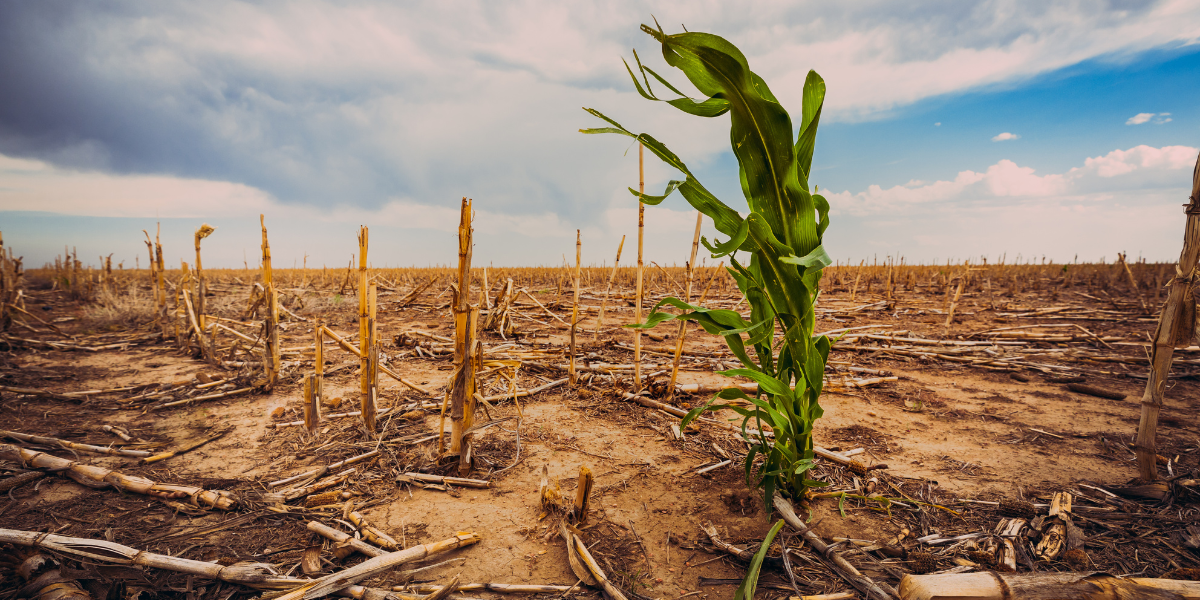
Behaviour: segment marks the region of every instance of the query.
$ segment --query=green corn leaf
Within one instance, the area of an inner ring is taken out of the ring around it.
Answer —
[[[793,392],[786,384],[771,376],[755,370],[745,369],[733,369],[731,370],[719,371],[716,373],[730,377],[744,377],[754,380],[765,391],[769,394],[776,396],[792,397]]]
[[[805,269],[822,269],[833,262],[832,258],[827,254],[823,247],[819,245],[809,253],[803,257],[789,256],[779,258],[783,262],[805,267]]]
[[[744,244],[748,236],[748,226],[743,219],[737,232],[724,243],[710,244],[707,239],[702,237],[702,242],[711,253],[711,258],[720,258],[729,255],[741,248]]]
[[[803,187],[807,188],[815,146],[817,128],[822,108],[826,90],[825,82],[816,72],[810,70],[807,76],[803,90],[803,109],[799,135],[795,147],[795,153],[800,167]]]
[[[639,327],[647,328],[675,318],[695,321],[709,333],[721,335],[744,367],[722,373],[749,378],[758,385],[754,398],[737,388],[724,389],[684,417],[685,425],[706,411],[730,410],[741,416],[741,432],[749,447],[744,466],[748,483],[763,489],[769,512],[775,490],[797,497],[820,483],[805,478],[813,464],[813,426],[823,412],[819,402],[831,343],[827,337],[812,338],[822,270],[831,262],[822,241],[829,224],[830,205],[826,198],[808,191],[816,137],[826,91],[824,80],[813,71],[806,77],[796,132],[790,116],[762,78],[751,70],[744,55],[731,43],[713,34],[690,32],[668,35],[660,27],[645,26],[641,29],[659,41],[666,64],[679,69],[700,94],[687,95],[634,55],[637,71],[625,64],[639,94],[696,116],[715,117],[729,113],[731,146],[738,163],[739,180],[749,211],[743,215],[721,201],[699,183],[678,155],[647,133],[635,134],[596,110],[585,109],[610,126],[583,130],[587,133],[614,133],[634,138],[685,177],[670,181],[661,195],[650,195],[630,190],[643,204],[660,204],[676,192],[710,219],[726,240],[703,241],[714,258],[729,256],[729,271],[749,306],[749,319],[729,310],[707,310],[673,298],[659,302]],[[678,97],[668,100],[657,98],[649,85],[651,76]],[[752,597],[758,573],[754,568],[739,590],[739,597]]]
[[[786,244],[805,254],[818,244],[814,211],[811,198],[801,186],[800,172],[791,138],[792,128],[790,117],[778,102],[763,97],[770,94],[762,80],[752,74],[744,57],[734,46],[718,36],[701,33],[684,33],[665,36],[653,34],[662,44],[664,57],[668,63],[680,69],[701,92],[710,97],[719,96],[728,100],[731,118],[731,141],[745,181],[744,188],[752,211],[762,213],[777,236]]]
[[[658,196],[648,195],[637,191],[632,188],[627,188],[634,196],[638,198],[641,203],[649,205],[655,205],[659,204],[669,196],[669,195],[686,182],[672,179],[668,184],[663,194]]]
[[[784,520],[780,518],[770,530],[752,559],[745,578],[735,593],[734,600],[753,600],[757,583],[761,570],[762,564],[773,541],[783,527]]]

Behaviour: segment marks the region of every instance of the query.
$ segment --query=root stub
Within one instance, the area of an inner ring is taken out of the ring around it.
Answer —
[[[1114,400],[1124,400],[1127,396],[1126,394],[1089,385],[1078,383],[1068,383],[1067,388],[1074,392],[1097,397]]]

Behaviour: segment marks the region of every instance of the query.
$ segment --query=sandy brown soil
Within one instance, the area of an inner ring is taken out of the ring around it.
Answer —
[[[350,419],[327,421],[315,436],[273,424],[300,418],[298,375],[309,368],[296,364],[272,394],[247,395],[157,411],[102,395],[80,404],[7,393],[0,400],[2,428],[104,445],[114,442],[99,426],[120,425],[160,448],[172,448],[225,429],[228,434],[186,454],[144,467],[133,460],[79,454],[80,459],[160,481],[196,483],[253,497],[268,482],[380,447],[384,458],[361,465],[348,488],[370,522],[408,545],[442,539],[462,530],[481,533],[481,544],[452,554],[463,559],[418,575],[417,580],[479,582],[574,584],[552,516],[545,516],[537,495],[543,467],[571,497],[580,465],[594,472],[593,515],[583,533],[602,565],[625,589],[650,597],[732,597],[735,584],[700,586],[700,577],[740,580],[745,567],[708,545],[698,525],[710,519],[728,542],[755,545],[770,525],[758,495],[747,487],[739,462],[700,476],[695,470],[746,450],[731,431],[705,424],[679,442],[669,431],[675,417],[619,400],[630,379],[553,390],[521,400],[522,420],[512,402],[499,403],[489,418],[502,420],[478,434],[476,477],[491,478],[492,489],[457,488],[452,494],[395,483],[402,471],[448,472],[436,461],[436,441],[413,445],[407,441],[438,430],[436,410],[420,418],[382,417],[380,436],[369,440]],[[816,445],[843,450],[863,448],[859,461],[889,465],[879,485],[890,497],[917,497],[953,506],[962,516],[934,509],[890,517],[876,505],[848,501],[844,517],[833,499],[812,501],[814,529],[826,538],[844,537],[883,542],[906,531],[970,532],[996,523],[993,508],[953,503],[958,499],[1025,498],[1039,502],[1078,483],[1119,486],[1137,475],[1129,444],[1136,429],[1144,367],[1088,371],[1088,383],[1130,395],[1123,402],[1081,395],[1026,369],[1027,383],[1002,372],[874,352],[834,351],[832,361],[889,372],[900,380],[822,397],[825,414],[816,427]],[[253,560],[275,563],[282,573],[294,569],[302,550],[316,540],[303,529],[306,520],[341,516],[274,512],[250,501],[239,514],[254,515],[249,522],[216,533],[189,534],[232,517],[174,508],[144,497],[89,489],[65,479],[49,478],[0,498],[0,527],[110,539],[139,548],[224,563]],[[64,392],[223,377],[223,372],[175,349],[172,340],[95,353],[15,348],[1,355],[0,384]],[[935,339],[960,340],[984,329],[1038,323],[1001,318],[980,297],[966,298],[957,323],[944,330],[937,295],[887,303],[859,291],[853,305],[844,294],[829,294],[818,331],[880,323]],[[1171,458],[1175,474],[1195,472],[1200,452],[1200,384],[1181,367],[1170,389],[1160,428],[1160,454]],[[426,305],[382,312],[383,339],[416,329],[450,337],[447,312],[430,293]],[[581,325],[582,351],[613,364],[630,363],[629,332],[609,326],[596,338],[594,311]],[[441,390],[450,371],[450,357],[418,358],[388,343],[393,369],[430,389]],[[524,348],[561,354],[567,339],[564,327],[518,319]],[[344,398],[338,412],[357,405],[358,368],[353,365],[326,379],[326,398]],[[56,298],[54,292],[34,292],[34,302],[50,302],[49,316],[81,318],[62,326],[73,335],[89,334],[83,308]],[[1098,334],[1144,339],[1155,327],[1147,318],[1084,323]],[[386,379],[381,407],[434,400]],[[182,579],[155,574],[151,579],[117,578],[127,589],[181,589]],[[686,362],[680,383],[719,381],[710,362]],[[692,330],[686,346],[690,352],[722,353],[721,340]],[[312,340],[308,322],[284,323],[285,349]],[[851,481],[842,468],[823,463],[815,474],[843,490]],[[844,582],[815,574],[802,588],[807,593],[846,589]],[[563,375],[530,367],[520,383],[527,388]],[[348,310],[323,315],[338,332],[356,330]],[[1106,558],[1108,549],[1092,550],[1095,566],[1132,573]],[[663,340],[646,340],[652,350],[673,345],[673,325],[660,327]],[[354,361],[341,350],[327,353],[327,371]],[[1054,304],[1030,293],[1007,301],[1025,307]],[[1200,566],[1200,554],[1186,557],[1171,555],[1177,566]],[[569,299],[541,295],[561,315]],[[1141,345],[1115,349],[1126,356],[1145,356]],[[685,407],[707,399],[698,395],[676,398]],[[535,308],[521,309],[531,319],[550,320]],[[762,593],[779,594],[777,574]],[[399,584],[394,574],[371,585]],[[337,562],[327,549],[325,573]],[[489,333],[488,346],[504,343]],[[629,319],[627,310],[609,319]]]

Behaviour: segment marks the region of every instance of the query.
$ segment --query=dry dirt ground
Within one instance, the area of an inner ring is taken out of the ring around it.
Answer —
[[[113,540],[140,549],[222,563],[260,560],[296,576],[302,551],[321,540],[304,529],[314,519],[345,529],[341,510],[311,512],[300,499],[285,510],[257,500],[267,483],[377,448],[381,458],[363,463],[343,489],[354,492],[353,507],[403,545],[436,541],[466,530],[483,535],[481,543],[429,562],[454,561],[414,575],[416,581],[445,582],[457,574],[462,582],[576,584],[556,528],[539,503],[538,486],[544,468],[572,498],[578,469],[586,465],[596,477],[585,540],[613,580],[627,590],[648,598],[731,598],[746,565],[712,547],[699,526],[711,520],[724,540],[753,548],[772,523],[739,463],[747,448],[732,430],[705,423],[678,441],[670,429],[679,419],[620,399],[631,378],[558,388],[519,400],[499,402],[476,422],[495,422],[475,437],[478,458],[473,476],[491,480],[491,488],[438,490],[397,484],[396,475],[409,471],[448,473],[429,438],[439,428],[438,410],[380,417],[380,433],[368,438],[353,417],[326,421],[315,434],[275,424],[300,419],[300,376],[312,367],[298,363],[271,394],[257,393],[157,410],[152,403],[126,400],[141,391],[96,396],[80,403],[12,393],[0,397],[0,428],[106,446],[117,441],[100,427],[119,424],[158,450],[178,447],[225,430],[225,436],[179,456],[145,466],[132,459],[78,454],[78,460],[165,482],[194,484],[240,493],[243,506],[231,513],[210,513],[51,477],[0,496],[0,527]],[[877,502],[846,501],[841,515],[837,498],[809,502],[814,529],[826,539],[850,538],[909,548],[929,532],[951,535],[991,529],[998,517],[990,505],[959,502],[1010,497],[1044,503],[1058,489],[1103,498],[1092,486],[1121,486],[1137,475],[1129,443],[1136,430],[1145,370],[1143,345],[1113,347],[1132,364],[1056,362],[1086,373],[1087,383],[1129,395],[1123,402],[1075,393],[1033,368],[1017,375],[929,357],[897,355],[884,350],[834,350],[832,362],[889,373],[899,380],[823,396],[815,444],[843,451],[863,449],[855,458],[869,465],[887,464],[867,483],[824,461],[814,475],[838,490],[866,486],[902,503],[887,511]],[[1003,309],[984,299],[964,299],[956,322],[947,329],[941,297],[898,299],[833,293],[823,303],[817,331],[879,324],[923,339],[964,340],[976,331],[1041,323],[1079,323],[1098,335],[1145,341],[1154,319],[1130,311],[1131,317],[1069,321],[1000,316],[1056,304],[1034,294],[1005,298]],[[174,347],[174,338],[97,352],[57,351],[12,342],[0,357],[0,384],[63,393],[231,376]],[[450,373],[451,357],[420,358],[390,342],[397,334],[414,330],[452,337],[445,300],[430,293],[423,303],[395,310],[381,297],[381,330],[392,369],[440,394]],[[1200,390],[1193,365],[1177,366],[1160,424],[1159,453],[1170,460],[1171,475],[1195,473],[1200,452]],[[1147,543],[1105,537],[1110,527],[1089,530],[1091,567],[1126,573],[1200,566],[1200,554],[1158,528]],[[148,571],[110,573],[104,593],[227,598],[252,594],[243,588]],[[630,332],[612,325],[630,320],[631,309],[622,305],[596,337],[594,309],[581,323],[581,354],[612,364],[630,364]],[[518,348],[562,357],[567,329],[531,304],[520,308]],[[330,413],[356,409],[359,383],[356,361],[339,349],[327,353],[325,398],[342,400]],[[126,335],[90,329],[86,307],[66,301],[55,291],[32,292],[28,306],[44,318],[76,317],[60,325],[69,336]],[[800,564],[798,588],[806,594],[851,589],[817,565]],[[439,401],[385,378],[380,408]],[[685,361],[679,383],[720,382],[711,360]],[[687,335],[687,352],[726,356],[721,339],[693,330]],[[899,556],[863,571],[891,584],[909,567]],[[312,340],[310,322],[284,321],[284,348]],[[1195,520],[1195,497],[1178,497],[1169,513],[1181,529]],[[759,597],[777,597],[792,588],[778,570],[767,569]],[[348,309],[320,312],[334,331],[353,332],[358,324]],[[562,371],[529,367],[521,371],[523,389],[562,377]],[[666,351],[674,345],[675,324],[659,326],[647,348]],[[537,294],[557,314],[569,319],[570,297]],[[324,574],[342,565],[328,544],[322,555]],[[378,588],[404,583],[393,573],[368,582]],[[49,332],[12,331],[13,336],[55,340]],[[666,358],[651,354],[646,372],[662,371]],[[674,399],[685,408],[706,401],[702,394]],[[727,458],[734,462],[701,475],[696,471]],[[69,451],[39,446],[60,457],[75,458]],[[492,592],[462,593],[468,597],[500,597]],[[1098,307],[1104,303],[1081,299],[1070,303]],[[599,597],[584,586],[573,595]],[[540,363],[564,365],[562,358],[545,358]],[[488,333],[488,346],[505,343]],[[734,297],[713,300],[733,307]],[[954,567],[947,554],[939,567]]]

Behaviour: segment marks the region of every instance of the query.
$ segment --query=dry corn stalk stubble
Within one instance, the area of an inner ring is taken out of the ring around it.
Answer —
[[[1185,208],[1186,220],[1184,243],[1175,277],[1171,281],[1170,290],[1156,329],[1151,350],[1151,368],[1143,396],[1136,442],[1136,450],[1139,478],[1145,482],[1157,480],[1156,448],[1158,415],[1163,405],[1169,371],[1175,348],[1189,345],[1197,334],[1196,290],[1200,257],[1200,155],[1194,169],[1192,191]]]

